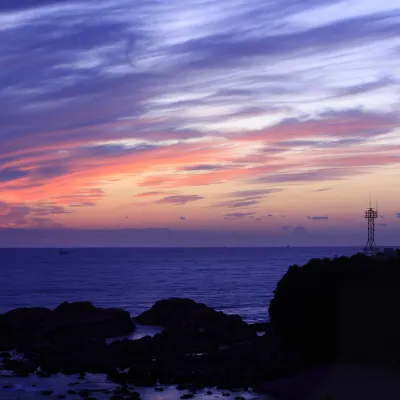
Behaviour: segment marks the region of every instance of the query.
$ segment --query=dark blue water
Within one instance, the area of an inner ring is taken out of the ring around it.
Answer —
[[[80,248],[68,250],[68,254],[62,255],[58,254],[58,249],[0,249],[0,313],[17,307],[32,306],[43,306],[53,308],[64,301],[90,300],[97,306],[110,307],[121,307],[136,315],[148,308],[157,300],[172,297],[189,297],[225,312],[239,314],[248,322],[262,321],[267,319],[267,309],[277,283],[290,265],[296,264],[300,265],[315,257],[331,257],[335,255],[351,255],[357,252],[358,248],[206,248],[154,249]]]

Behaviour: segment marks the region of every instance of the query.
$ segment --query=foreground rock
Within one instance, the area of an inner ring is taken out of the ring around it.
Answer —
[[[57,341],[74,338],[103,338],[121,336],[134,331],[135,325],[128,312],[121,309],[106,309],[98,308],[89,302],[78,302],[74,303],[63,303],[53,311],[46,308],[26,308],[16,309],[4,314],[0,315],[0,350],[7,350],[15,348],[23,350],[47,341]]]
[[[25,357],[24,361],[10,360],[4,366],[19,375],[25,375],[33,372],[40,366],[40,376],[61,372],[67,374],[89,372],[107,373],[111,380],[120,383],[128,382],[137,385],[155,385],[157,381],[167,384],[193,382],[203,385],[220,383],[231,384],[241,382],[247,386],[255,376],[259,376],[265,365],[265,347],[270,342],[258,337],[255,329],[246,323],[237,315],[227,315],[188,299],[170,299],[159,302],[138,320],[169,326],[160,334],[136,340],[121,340],[108,343],[103,338],[129,332],[132,328],[131,321],[122,310],[108,310],[98,309],[89,303],[64,303],[53,311],[45,309],[32,309],[16,310],[1,316],[3,325],[8,331],[8,340],[18,330],[17,347],[24,352]],[[20,315],[29,316],[26,320],[21,320]],[[119,372],[126,368],[128,372]]]
[[[285,347],[299,352],[312,363],[349,361],[363,364],[368,362],[391,363],[395,360],[400,361],[400,320],[397,315],[400,305],[400,258],[382,259],[378,257],[367,257],[363,255],[356,255],[352,257],[342,257],[334,259],[312,260],[302,267],[294,266],[290,268],[278,284],[269,307],[270,322]]]

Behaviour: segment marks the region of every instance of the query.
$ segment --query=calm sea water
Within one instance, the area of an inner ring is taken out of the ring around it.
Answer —
[[[87,300],[92,301],[96,306],[125,308],[134,316],[149,308],[157,300],[172,297],[188,297],[225,312],[239,314],[248,322],[265,321],[267,317],[267,309],[277,283],[290,265],[297,264],[301,265],[314,257],[331,257],[335,255],[352,255],[361,249],[348,247],[336,248],[319,248],[165,248],[161,249],[111,248],[78,248],[68,250],[68,254],[60,255],[57,249],[0,249],[0,313],[19,307],[32,306],[41,306],[53,308],[64,301],[74,301]]]

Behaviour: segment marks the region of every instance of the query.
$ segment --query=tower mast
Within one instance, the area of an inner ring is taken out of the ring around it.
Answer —
[[[366,220],[367,218],[368,224],[368,237],[366,245],[364,249],[364,254],[367,255],[376,255],[378,251],[377,247],[375,243],[375,221],[378,217],[378,210],[376,206],[376,209],[372,208],[371,201],[370,199],[370,207],[366,210],[365,215]]]

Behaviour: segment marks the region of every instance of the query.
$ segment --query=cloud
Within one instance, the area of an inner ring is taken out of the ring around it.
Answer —
[[[267,196],[271,194],[280,192],[283,190],[279,188],[272,188],[270,189],[258,189],[244,190],[232,192],[229,193],[228,196],[233,197],[250,197]]]
[[[27,171],[16,169],[10,168],[6,168],[1,170],[0,171],[0,182],[7,182],[19,179],[25,177],[29,175],[29,171]]]
[[[187,219],[183,216],[182,216],[178,219],[182,220],[186,220]]]
[[[389,1],[371,4],[361,12],[336,0],[281,1],[235,0],[223,4],[215,0],[179,2],[123,1],[3,0],[0,6],[1,43],[0,78],[2,85],[0,96],[0,187],[12,220],[32,224],[49,224],[46,218],[58,216],[72,225],[91,224],[100,212],[99,204],[107,208],[104,218],[114,215],[120,205],[129,203],[135,187],[146,186],[150,191],[135,195],[145,207],[161,203],[166,212],[173,205],[190,203],[205,210],[203,225],[214,226],[216,209],[207,208],[219,200],[218,206],[240,210],[255,207],[273,194],[279,192],[279,206],[284,214],[292,194],[274,186],[318,184],[324,192],[330,181],[347,179],[350,185],[362,174],[375,173],[380,175],[386,166],[395,166],[400,162],[397,132],[399,125],[397,97],[399,81],[397,71],[399,13]],[[200,203],[201,196],[183,197],[187,187],[202,186],[210,195]],[[158,223],[155,214],[146,212],[148,223]],[[48,203],[47,210],[35,211],[39,202]],[[89,192],[95,186],[104,192]],[[93,207],[88,214],[84,207]]]
[[[249,217],[253,217],[255,213],[254,212],[248,213],[243,213],[237,212],[239,213],[233,213],[225,214],[223,217],[228,220],[234,220],[241,219]]]
[[[138,194],[134,195],[134,197],[150,197],[155,196],[162,195],[166,193],[165,191],[153,191],[149,192],[145,192]]]
[[[328,217],[326,216],[308,216],[307,218],[311,220],[328,220]]]
[[[58,5],[63,2],[67,5],[67,0],[3,0],[0,5],[0,12],[8,12],[13,11],[33,8],[38,7],[42,7],[50,5]]]
[[[332,190],[332,188],[323,188],[319,189],[313,191],[315,192],[322,192]]]
[[[395,18],[386,12],[373,15],[366,15],[343,19],[306,29],[296,29],[287,33],[265,35],[261,37],[257,35],[238,37],[228,33],[218,34],[185,42],[183,45],[177,45],[180,51],[191,53],[196,51],[197,57],[188,62],[188,66],[192,68],[216,68],[229,63],[232,67],[254,57],[262,57],[265,61],[276,62],[283,58],[303,55],[304,56],[316,53],[324,54],[340,48],[346,49],[353,46],[357,46],[392,37],[398,33],[398,26]]]
[[[181,169],[184,171],[213,171],[227,169],[231,167],[217,164],[204,164],[202,165],[198,165],[186,166]]]
[[[248,207],[250,206],[259,204],[261,199],[261,197],[259,198],[254,198],[238,200],[234,200],[217,203],[212,206],[214,207],[218,207],[235,208]]]
[[[341,97],[352,96],[366,93],[372,91],[378,90],[386,87],[390,85],[395,85],[397,82],[393,79],[389,77],[385,77],[383,78],[371,81],[356,85],[341,88],[336,90],[335,97]]]
[[[50,203],[25,204],[21,203],[8,203],[0,200],[0,227],[32,227],[45,225],[49,226],[53,224],[52,220],[48,217],[61,214],[67,214],[70,212],[63,207],[54,205]]]
[[[395,216],[396,218],[400,218],[400,213],[396,213]]]
[[[388,224],[384,223],[380,223],[376,225],[379,227],[388,227]]]
[[[320,181],[333,180],[344,179],[355,174],[356,170],[348,168],[343,167],[343,168],[338,167],[336,168],[323,168],[302,172],[283,173],[273,174],[268,175],[259,177],[254,179],[254,182],[259,183],[288,183],[305,182]]]
[[[157,203],[155,204],[165,204],[180,205],[184,205],[190,202],[192,202],[204,199],[205,198],[199,195],[174,195],[172,196],[168,196],[155,202]]]

